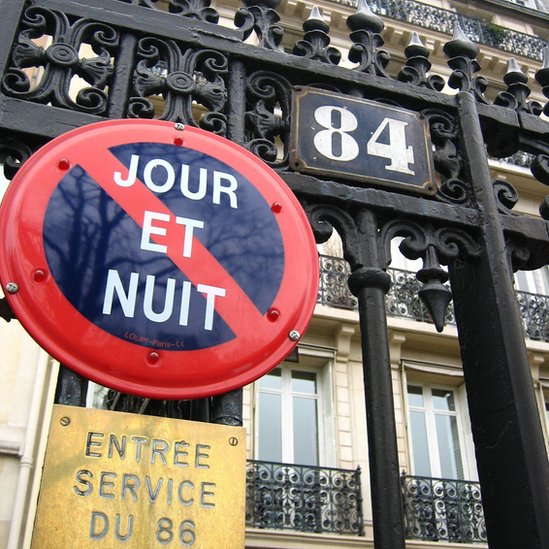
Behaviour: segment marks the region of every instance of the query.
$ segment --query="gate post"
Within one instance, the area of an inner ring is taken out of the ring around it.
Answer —
[[[12,0],[10,3],[9,9],[3,9],[1,26],[0,27],[0,35],[2,38],[0,41],[0,78],[2,77],[11,53],[12,45],[16,42],[16,38],[19,28],[19,23],[26,6],[25,0]]]
[[[512,273],[487,162],[485,147],[473,94],[459,92],[457,99],[461,129],[461,144],[468,175],[482,218],[480,230],[482,253],[478,262],[461,262],[451,267],[451,279],[469,408],[489,544],[491,549],[549,548],[549,469],[538,410],[536,406],[521,321],[512,282]]]
[[[55,402],[59,404],[86,407],[86,400],[88,384],[88,380],[76,373],[61,365],[59,371],[55,396]]]
[[[362,256],[364,263],[350,274],[349,283],[350,290],[358,299],[368,436],[372,506],[375,549],[405,549],[402,503],[390,360],[385,303],[385,297],[391,283],[390,277],[383,268],[379,252],[379,240],[376,216],[371,210],[363,210],[359,216],[357,225]]]
[[[245,100],[246,92],[245,88],[246,74],[244,63],[239,60],[232,61],[229,73],[229,108],[230,116],[228,117],[227,138],[240,145],[244,145],[245,139]],[[243,389],[238,389],[224,394],[213,397],[211,403],[210,418],[210,422],[232,426],[242,426],[242,413]]]

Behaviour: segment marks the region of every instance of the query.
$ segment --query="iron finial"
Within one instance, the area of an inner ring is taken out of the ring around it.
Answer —
[[[368,0],[359,0],[356,12],[347,18],[347,26],[351,31],[366,30],[376,33],[380,33],[384,28],[384,24],[381,18],[377,15],[373,13],[367,1]]]
[[[465,34],[458,22],[455,22],[453,37],[450,41],[445,44],[443,48],[444,53],[450,58],[462,55],[470,59],[475,59],[479,52],[479,48],[477,44],[473,43]]]

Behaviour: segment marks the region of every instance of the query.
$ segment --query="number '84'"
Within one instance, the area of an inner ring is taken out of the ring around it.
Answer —
[[[358,126],[358,120],[352,112],[344,108],[333,106],[320,106],[314,112],[315,121],[323,128],[314,135],[313,142],[314,146],[318,152],[328,159],[346,162],[354,160],[360,154],[360,145],[351,134]],[[406,128],[408,123],[401,120],[385,117],[379,125],[373,132],[366,144],[366,152],[370,155],[389,159],[390,163],[385,166],[386,170],[412,175],[416,173],[409,167],[414,165],[414,155],[412,146],[406,146]],[[383,132],[387,129],[388,139],[381,140]]]

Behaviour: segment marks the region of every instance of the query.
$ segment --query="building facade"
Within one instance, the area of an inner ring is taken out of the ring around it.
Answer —
[[[2,150],[6,186],[26,153],[15,142],[25,131],[23,125],[5,121],[14,116],[15,100],[52,108],[52,119],[65,112],[70,126],[110,117],[154,117],[179,121],[185,112],[205,128],[218,132],[224,107],[218,88],[238,76],[238,62],[229,69],[195,65],[195,86],[190,94],[169,81],[169,73],[189,71],[188,61],[174,61],[177,35],[135,47],[149,10],[164,11],[158,25],[170,26],[183,10],[204,35],[204,47],[218,47],[222,39],[211,34],[211,24],[227,29],[223,38],[237,44],[242,30],[247,44],[270,53],[293,55],[297,71],[303,59],[343,71],[356,71],[358,65],[373,78],[410,82],[419,77],[428,93],[456,94],[456,67],[448,62],[448,41],[461,39],[460,31],[477,46],[481,93],[487,103],[508,107],[513,98],[546,123],[548,77],[543,76],[549,67],[549,5],[546,0],[394,2],[377,0],[358,6],[352,1],[295,2],[246,2],[246,10],[238,2],[197,3],[104,0],[94,8],[46,1],[8,9],[7,20],[13,22],[13,42],[2,46]],[[357,301],[346,284],[351,271],[343,255],[344,245],[335,233],[318,247],[321,274],[316,312],[295,353],[270,373],[242,390],[242,420],[247,432],[246,548],[375,547],[360,320]],[[441,334],[419,295],[423,283],[415,274],[427,264],[413,257],[405,238],[393,238],[387,272],[392,282],[386,300],[388,341],[398,458],[407,548],[488,546],[455,314],[450,303]],[[4,494],[0,501],[0,547],[16,549],[30,545],[52,404],[71,391],[83,391],[80,400],[88,406],[166,416],[200,418],[207,403],[158,402],[121,395],[91,383],[68,386],[58,382],[60,366],[31,340],[15,319],[2,324],[0,332],[2,395],[0,407],[0,481]],[[516,269],[514,283],[523,326],[534,393],[542,430],[549,450],[549,284],[547,268],[532,269],[525,258],[525,270]],[[284,172],[288,146],[278,132],[289,110],[269,87],[277,84],[271,79],[262,87],[261,76],[250,84],[257,108],[234,114],[253,121],[258,130],[235,136]],[[490,175],[501,197],[501,208],[537,219],[546,191],[531,173],[532,156],[523,152],[489,160]],[[137,67],[129,96],[109,69],[117,47],[95,32],[77,42],[77,17],[109,21],[99,10],[117,6],[136,19],[137,38],[123,43],[134,50],[133,64]],[[377,60],[360,57],[360,39],[350,36],[349,19],[360,12],[374,19]],[[64,35],[81,58],[72,64],[70,79],[53,49]],[[29,153],[62,129],[64,122],[57,122],[27,140]],[[358,96],[362,80],[346,86],[347,94]],[[149,63],[155,47],[169,52]],[[77,90],[96,88],[88,99]],[[451,179],[451,168],[438,179]],[[447,274],[437,274],[439,282],[446,282]]]

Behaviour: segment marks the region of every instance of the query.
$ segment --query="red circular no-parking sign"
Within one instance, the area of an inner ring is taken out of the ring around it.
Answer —
[[[250,382],[266,373],[289,354],[310,320],[316,299],[318,280],[318,258],[308,220],[291,191],[272,169],[246,150],[225,139],[198,129],[160,121],[112,120],[78,128],[50,142],[28,160],[11,183],[0,208],[0,279],[13,312],[36,341],[57,359],[87,378],[120,391],[155,398],[196,398],[225,392]]]

